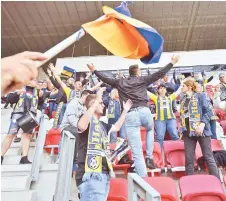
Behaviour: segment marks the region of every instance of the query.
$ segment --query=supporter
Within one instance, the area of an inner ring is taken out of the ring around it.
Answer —
[[[146,128],[147,135],[146,140],[147,153],[146,158],[146,166],[151,169],[154,169],[155,167],[153,160],[153,155],[152,155],[154,143],[153,124],[153,117],[147,105],[147,87],[162,77],[177,63],[179,58],[177,56],[173,56],[170,63],[160,70],[154,74],[145,76],[141,76],[141,71],[138,65],[134,65],[130,66],[129,71],[130,76],[127,78],[114,79],[105,77],[102,73],[98,72],[93,65],[88,65],[88,67],[99,79],[108,84],[112,87],[118,89],[120,102],[121,104],[129,99],[133,100],[133,106],[127,115],[125,124],[128,140],[132,149],[133,157],[137,174],[143,177],[147,175],[147,171],[145,166],[145,162],[143,156],[142,145],[140,131],[140,127],[142,126]]]
[[[162,83],[158,87],[158,95],[153,94],[148,92],[148,94],[151,100],[155,103],[156,109],[155,123],[156,133],[156,141],[160,143],[161,147],[163,147],[164,139],[166,130],[168,131],[170,135],[172,140],[178,140],[179,138],[177,129],[176,118],[173,112],[173,107],[172,103],[180,93],[181,88],[180,88],[174,93],[169,96],[166,96],[166,85]]]
[[[113,89],[111,92],[107,115],[108,115],[108,124],[111,125],[115,124],[118,120],[120,116],[121,112],[121,108],[119,98],[118,91],[117,89]],[[120,137],[124,139],[126,139],[126,137],[125,124],[123,124],[120,130]],[[110,143],[116,143],[117,139],[117,132],[112,132],[110,138]]]
[[[220,99],[221,93],[221,85],[219,84],[215,86],[213,101],[213,106],[217,108],[219,108],[225,110],[226,110],[226,100],[221,101],[221,97]]]
[[[16,89],[20,89],[26,85],[30,80],[32,80],[37,77],[38,72],[37,69],[35,60],[36,61],[42,61],[48,58],[41,53],[35,52],[30,52],[26,51],[12,56],[6,57],[1,59],[1,90],[2,96],[12,91],[15,91]]]
[[[29,83],[20,94],[20,98],[17,104],[12,113],[11,121],[9,129],[8,134],[4,139],[2,143],[1,156],[1,163],[3,160],[3,158],[5,154],[11,145],[12,141],[17,134],[19,129],[19,127],[17,123],[17,119],[27,114],[28,111],[32,112],[35,116],[37,112],[38,95],[36,87],[36,80],[33,80],[29,82]],[[31,139],[31,135],[33,131],[34,130],[31,130],[26,133],[23,133],[22,148],[22,157],[20,161],[21,165],[22,164],[32,163],[27,158]]]
[[[38,104],[38,110],[42,111],[42,109],[45,109],[47,107],[45,103],[45,102],[50,95],[51,91],[48,91],[47,87],[47,83],[48,82],[44,81],[43,82],[40,89],[38,91],[39,95]]]
[[[115,132],[119,131],[125,119],[126,113],[131,109],[132,103],[129,99],[123,106],[124,109],[120,118],[111,128],[107,128],[107,125],[99,120],[103,113],[104,105],[102,99],[103,89],[100,89],[96,95],[93,94],[88,96],[86,99],[86,103],[87,110],[80,118],[77,125],[78,131],[77,140],[78,138],[78,169],[76,172],[76,181],[80,195],[80,201],[91,201],[95,200],[102,201],[106,201],[108,194],[110,186],[110,177],[114,177],[112,165],[110,159],[110,153],[109,146],[108,133]]]
[[[217,117],[214,110],[211,99],[210,98],[207,93],[204,92],[203,94],[206,96],[206,99],[208,103],[210,116],[211,118],[209,124],[210,122],[210,126],[212,134],[211,138],[213,139],[217,139],[216,128],[216,121]],[[202,93],[203,87],[204,86],[200,86],[202,85],[196,82],[195,83],[195,92],[198,93]]]
[[[224,73],[220,73],[219,76],[219,77],[221,88],[220,100],[222,101],[226,101],[226,75]]]
[[[10,107],[13,108],[13,106],[15,103],[16,105],[19,99],[19,93],[18,95],[19,90],[17,90],[13,92],[10,92],[7,96],[6,102],[4,108],[6,109],[10,103]]]
[[[88,95],[92,93],[92,92],[88,90],[84,90],[81,95],[81,98],[74,97],[71,101],[71,102],[67,104],[67,106],[62,122],[60,127],[61,135],[62,136],[63,131],[67,131],[71,132],[76,138],[76,135],[77,125],[80,117],[84,114],[86,109],[84,105],[85,105],[85,102]],[[77,147],[75,144],[74,159],[74,164],[76,163],[77,157]],[[60,149],[60,147],[58,148]],[[60,150],[58,151],[60,152]],[[76,141],[77,143],[77,140]]]
[[[187,175],[194,175],[194,164],[196,144],[198,140],[202,151],[202,153],[205,158],[208,168],[210,175],[214,175],[220,179],[219,174],[213,155],[211,147],[211,135],[212,135],[210,126],[209,122],[210,122],[211,117],[209,113],[209,105],[205,95],[202,93],[196,93],[195,90],[196,90],[195,81],[189,80],[183,83],[181,91],[186,94],[181,101],[180,111],[181,123],[181,129],[184,137],[185,155],[185,169]]]
[[[59,90],[57,88],[53,87],[48,100],[49,104],[49,111],[48,115],[51,119],[52,115],[52,112],[55,112],[57,109],[58,102],[60,101],[59,92]]]

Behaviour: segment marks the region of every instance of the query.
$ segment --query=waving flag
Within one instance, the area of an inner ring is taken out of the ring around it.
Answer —
[[[105,17],[82,25],[86,32],[87,32],[110,52],[115,55],[118,56],[131,59],[139,59],[145,64],[157,63],[159,61],[161,54],[163,50],[163,45],[164,41],[162,37],[155,29],[148,25],[136,19],[132,18],[126,2],[122,2],[121,5],[113,9],[104,5],[103,10]]]
[[[62,76],[70,77],[74,77],[73,76],[75,72],[75,70],[69,67],[65,66],[64,65],[63,70],[61,73]]]

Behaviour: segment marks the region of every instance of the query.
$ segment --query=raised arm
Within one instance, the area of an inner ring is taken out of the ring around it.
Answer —
[[[60,76],[58,76],[55,70],[55,68],[53,64],[51,62],[48,66],[54,76],[56,80],[63,89],[67,88],[67,85],[61,80]]]
[[[172,56],[171,61],[172,62],[168,64],[164,67],[158,71],[150,75],[144,76],[144,79],[147,86],[148,86],[152,83],[162,78],[173,66],[174,65],[178,62],[179,58],[179,56]]]
[[[116,83],[117,79],[109,78],[106,77],[101,73],[96,70],[94,65],[92,64],[87,64],[87,65],[91,72],[95,74],[99,79],[105,83],[109,84],[110,85],[114,88],[117,88],[117,84]]]
[[[131,100],[129,98],[125,104],[123,101],[123,111],[120,117],[116,123],[114,124],[109,132],[115,132],[119,131],[125,120],[126,115],[128,111],[129,111],[133,104]]]
[[[84,132],[88,127],[90,123],[90,121],[93,116],[97,106],[99,105],[102,100],[103,91],[107,90],[105,89],[107,88],[102,88],[98,91],[97,96],[95,101],[91,106],[84,114],[80,119],[78,122],[78,126],[77,127],[79,132]]]
[[[101,85],[103,82],[102,81],[100,82],[93,87],[89,89],[89,90],[93,92],[94,91],[98,89]]]

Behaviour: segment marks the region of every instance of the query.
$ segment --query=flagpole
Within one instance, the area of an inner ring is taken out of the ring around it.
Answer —
[[[85,34],[86,33],[84,29],[82,27],[81,29],[56,45],[44,53],[44,55],[49,59],[47,59],[43,61],[37,61],[36,63],[36,67],[39,68],[44,64],[54,57],[55,56],[71,45],[77,41],[79,41]],[[100,20],[106,17],[104,15],[99,18],[94,21],[96,21]]]
[[[39,68],[48,61],[58,54],[71,45],[77,41],[79,41],[85,34],[85,32],[83,28],[82,28],[75,33],[70,36],[53,47],[44,53],[44,54],[48,59],[41,62],[39,61],[36,62],[36,67]]]

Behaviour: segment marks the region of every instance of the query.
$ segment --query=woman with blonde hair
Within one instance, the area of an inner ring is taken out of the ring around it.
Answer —
[[[185,94],[185,95],[181,100],[180,112],[181,120],[181,130],[183,134],[184,138],[185,152],[185,169],[187,175],[194,175],[194,166],[195,152],[197,140],[199,142],[203,155],[207,164],[208,168],[210,174],[215,176],[220,179],[219,173],[214,159],[211,147],[211,136],[212,134],[209,122],[210,122],[211,116],[209,110],[209,105],[205,95],[202,93],[196,93],[196,87],[195,82],[191,80],[188,80],[183,83],[182,87],[181,92]]]

